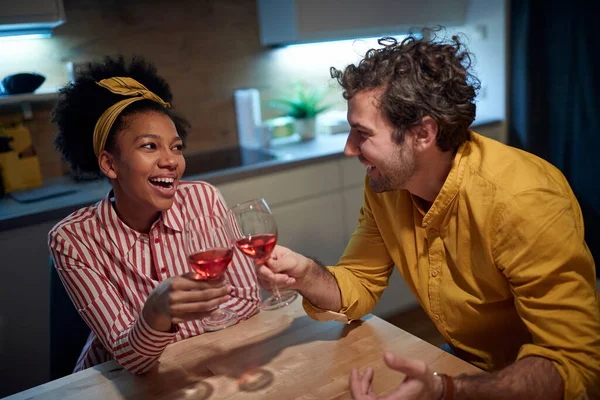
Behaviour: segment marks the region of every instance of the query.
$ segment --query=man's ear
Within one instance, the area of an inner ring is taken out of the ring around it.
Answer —
[[[423,150],[431,148],[431,146],[435,146],[438,132],[438,125],[435,119],[429,116],[423,117],[419,126],[415,128],[415,143],[417,147]]]
[[[103,150],[100,154],[98,158],[99,167],[104,174],[110,179],[117,179],[117,172],[115,166],[113,155],[105,150]]]

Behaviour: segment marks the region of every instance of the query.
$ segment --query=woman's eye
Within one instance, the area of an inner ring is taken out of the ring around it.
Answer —
[[[142,148],[151,149],[157,148],[156,147],[154,143],[146,143],[141,146]]]
[[[183,145],[181,144],[177,145],[176,144],[173,148],[173,150],[178,151],[182,151],[183,149]]]

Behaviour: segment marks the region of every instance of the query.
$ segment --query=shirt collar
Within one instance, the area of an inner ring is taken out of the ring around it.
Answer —
[[[441,189],[433,203],[423,219],[423,227],[433,223],[436,218],[442,214],[444,210],[448,207],[458,193],[460,189],[461,184],[468,158],[471,151],[471,141],[467,140],[458,149],[454,159],[452,167]],[[471,131],[469,132],[470,138],[472,137]]]
[[[112,204],[112,199],[114,195],[112,189],[98,204],[96,211],[96,217],[98,220],[104,227],[109,237],[114,244],[120,251],[125,256],[133,246],[141,234],[124,223],[117,214]]]
[[[111,240],[122,253],[124,255],[128,253],[140,236],[144,235],[125,224],[120,218],[113,206],[112,201],[114,194],[112,190],[98,203],[96,210],[96,219],[103,225]],[[183,220],[180,202],[178,200],[178,193],[172,206],[168,211],[163,212],[151,229],[155,229],[158,224],[162,223],[167,227],[175,231],[179,232],[183,231]]]

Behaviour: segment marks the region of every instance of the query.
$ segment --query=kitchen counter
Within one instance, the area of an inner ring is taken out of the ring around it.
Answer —
[[[272,172],[285,170],[343,157],[343,150],[348,134],[334,134],[325,136],[317,136],[314,140],[280,145],[264,150],[272,156],[269,160],[255,162],[249,165],[227,168],[196,174],[192,173],[184,174],[183,180],[205,181],[218,186],[224,183],[262,175]],[[105,179],[88,182],[77,183],[68,177],[60,177],[45,181],[45,187],[50,188],[60,186],[74,188],[76,192],[31,202],[18,202],[8,195],[0,200],[0,231],[61,219],[77,209],[95,203],[104,197],[110,190],[110,183]],[[475,131],[484,135],[501,140],[495,133],[502,126],[503,122],[494,120],[481,120],[472,124]],[[192,155],[185,157],[189,168],[199,160]]]
[[[78,209],[94,203],[103,198],[110,190],[110,183],[105,179],[78,183],[68,177],[61,177],[47,180],[44,186],[48,188],[57,187],[72,188],[75,192],[30,202],[19,202],[7,195],[0,200],[0,231],[61,219]],[[342,157],[347,134],[336,134],[328,136],[318,136],[315,140],[304,142],[298,142],[270,148],[266,151],[275,157],[273,159],[239,167],[226,168],[199,174],[184,174],[183,180],[205,181],[215,185],[273,172],[289,169]]]

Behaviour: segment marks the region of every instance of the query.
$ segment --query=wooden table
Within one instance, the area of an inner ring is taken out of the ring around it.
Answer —
[[[8,399],[29,399],[33,398],[56,399],[226,399],[349,399],[348,378],[352,367],[373,367],[375,371],[374,385],[377,392],[388,392],[397,386],[402,378],[401,374],[386,368],[382,358],[384,350],[391,350],[410,358],[423,360],[431,366],[432,370],[455,375],[462,373],[479,373],[479,369],[404,331],[373,315],[369,315],[348,325],[337,322],[318,322],[307,317],[299,299],[291,305],[277,311],[265,311],[237,325],[218,332],[205,334],[170,345],[163,354],[157,366],[145,375],[137,376],[126,371],[114,360],[13,395]]]

